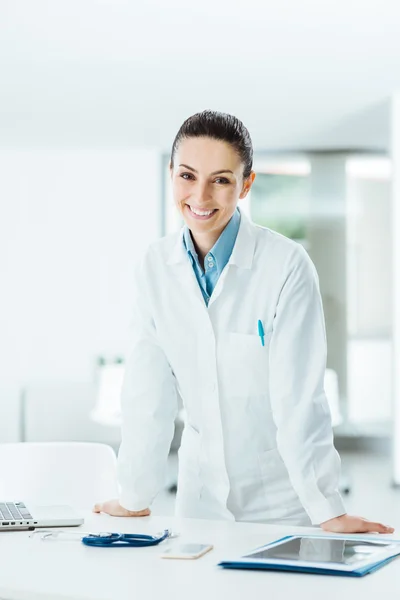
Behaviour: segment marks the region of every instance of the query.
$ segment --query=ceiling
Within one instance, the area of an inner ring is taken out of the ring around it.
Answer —
[[[235,2],[231,0],[166,1],[90,0],[0,0],[0,144],[18,146],[34,145],[143,146],[169,148],[178,127],[187,116],[206,107],[235,113],[248,127],[258,150],[361,148],[386,150],[389,138],[389,98],[400,86],[400,4],[393,1],[327,0],[295,0]]]

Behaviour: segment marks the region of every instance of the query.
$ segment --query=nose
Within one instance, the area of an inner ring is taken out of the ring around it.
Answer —
[[[209,187],[207,182],[202,183],[197,181],[196,187],[192,188],[192,193],[190,199],[194,207],[201,209],[206,209],[212,198]]]

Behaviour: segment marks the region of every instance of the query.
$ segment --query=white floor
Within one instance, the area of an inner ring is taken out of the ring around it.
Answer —
[[[381,455],[361,453],[341,453],[344,479],[349,481],[351,489],[350,494],[344,497],[348,513],[357,515],[395,527],[400,537],[400,489],[394,489],[391,484],[390,457]],[[153,514],[171,516],[174,511],[174,495],[166,491],[160,494],[153,504]],[[169,463],[169,480],[172,482],[176,480],[177,462],[176,455],[171,455]]]

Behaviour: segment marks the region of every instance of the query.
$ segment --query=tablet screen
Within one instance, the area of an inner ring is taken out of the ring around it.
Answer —
[[[391,542],[385,543],[380,542],[321,538],[299,537],[295,537],[274,546],[260,550],[246,556],[246,559],[275,559],[292,561],[321,562],[349,565],[353,565],[362,560],[368,559],[373,560],[375,554],[379,562],[379,554],[386,548],[391,545]]]

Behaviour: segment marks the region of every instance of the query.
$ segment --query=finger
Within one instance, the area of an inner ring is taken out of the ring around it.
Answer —
[[[362,532],[375,532],[384,534],[387,533],[392,533],[394,532],[394,528],[387,526],[384,525],[380,523],[367,521],[364,521],[363,524],[364,527]]]
[[[150,510],[148,509],[144,509],[140,511],[126,511],[126,513],[130,516],[142,517],[143,516],[149,516],[150,514]]]
[[[98,513],[102,512],[103,503],[96,503],[93,508],[91,512]]]

